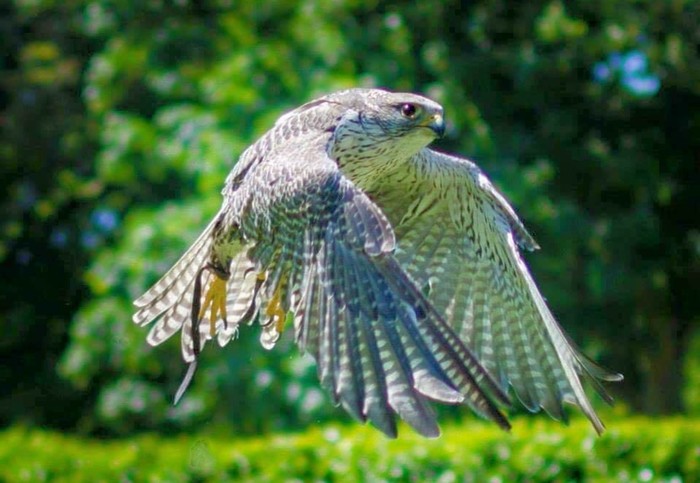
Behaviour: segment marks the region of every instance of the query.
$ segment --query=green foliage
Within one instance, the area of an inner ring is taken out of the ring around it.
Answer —
[[[697,407],[698,352],[687,350],[700,314],[700,233],[697,225],[700,137],[700,54],[696,48],[699,2],[559,1],[510,2],[491,0],[463,3],[426,0],[416,4],[370,0],[241,2],[227,0],[162,2],[90,0],[17,0],[1,8],[0,43],[6,51],[0,72],[0,172],[6,187],[0,194],[0,260],[4,284],[0,313],[4,329],[0,353],[14,364],[0,369],[7,391],[0,397],[2,425],[17,420],[68,428],[123,434],[140,429],[178,430],[196,427],[207,420],[247,433],[292,428],[341,415],[320,392],[312,363],[298,356],[288,337],[271,353],[260,350],[257,328],[243,328],[240,338],[225,349],[206,347],[195,383],[178,408],[169,403],[184,370],[175,338],[163,347],[148,349],[143,341],[146,331],[131,324],[132,300],[168,269],[218,209],[223,181],[243,149],[269,128],[281,113],[319,94],[349,86],[376,86],[427,93],[447,106],[448,136],[438,148],[474,158],[506,194],[544,249],[527,257],[545,295],[564,326],[591,356],[627,376],[617,392],[636,409],[659,412],[677,411]]]
[[[370,428],[329,426],[313,429],[305,433],[273,436],[268,438],[240,438],[202,434],[169,439],[148,435],[117,441],[90,440],[16,428],[0,434],[0,478],[6,481],[287,481],[567,481],[696,481],[700,476],[700,426],[699,422],[677,419],[655,420],[636,418],[612,423],[609,432],[599,439],[583,420],[562,429],[550,422],[517,420],[511,435],[501,432],[492,426],[478,423],[448,427],[438,440],[426,440],[405,431],[399,440],[389,440]]]
[[[688,348],[688,354],[684,369],[685,383],[683,393],[685,406],[689,414],[696,415],[700,414],[700,333],[696,333],[690,342]]]

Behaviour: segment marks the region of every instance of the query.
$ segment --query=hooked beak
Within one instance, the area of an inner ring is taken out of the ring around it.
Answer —
[[[435,134],[437,138],[443,137],[445,133],[445,124],[443,116],[439,113],[436,113],[429,117],[423,126],[428,128],[432,130]]]

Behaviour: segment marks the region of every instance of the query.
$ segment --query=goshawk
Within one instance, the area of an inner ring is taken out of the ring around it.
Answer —
[[[436,437],[440,432],[429,400],[465,404],[507,429],[510,425],[498,406],[510,404],[508,384],[526,408],[534,412],[542,408],[556,419],[566,420],[562,402],[578,405],[600,434],[604,428],[581,386],[586,378],[606,401],[611,401],[599,381],[619,381],[622,376],[601,369],[578,351],[553,317],[521,257],[520,251],[539,248],[506,200],[473,162],[426,148],[445,131],[442,106],[418,95],[373,89],[350,89],[313,100],[282,116],[270,130],[244,152],[226,180],[221,209],[188,251],[157,283],[135,302],[134,322],[142,326],[157,320],[146,340],[156,346],[180,331],[183,359],[192,365],[176,399],[180,397],[195,370],[197,356],[207,340],[215,338],[222,347],[236,335],[240,325],[260,321],[262,346],[272,348],[287,322],[292,320],[296,344],[315,358],[321,383],[344,408],[359,421],[369,421],[390,437],[396,437],[395,413],[422,435]]]

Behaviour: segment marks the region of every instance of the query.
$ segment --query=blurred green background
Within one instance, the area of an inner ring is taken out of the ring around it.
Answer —
[[[149,431],[166,438],[211,431],[229,438],[309,431],[334,421],[349,425],[349,419],[319,388],[312,360],[299,356],[288,336],[270,353],[259,347],[257,328],[243,328],[240,339],[223,350],[205,350],[194,385],[177,408],[170,403],[184,371],[176,338],[154,350],[144,343],[146,332],[131,324],[131,301],[168,269],[218,209],[223,181],[243,149],[269,128],[280,114],[314,97],[343,87],[372,86],[423,93],[445,105],[449,134],[435,147],[474,159],[509,198],[543,249],[526,257],[559,322],[594,360],[625,375],[625,382],[609,387],[619,406],[604,416],[611,430],[629,413],[646,413],[650,428],[669,414],[682,415],[677,426],[696,425],[700,409],[700,21],[700,2],[687,0],[635,1],[436,1],[409,2],[360,0],[258,2],[173,0],[7,0],[0,5],[0,169],[3,185],[0,196],[1,321],[0,420],[6,441],[22,446],[45,431],[77,434],[87,446],[97,438],[126,438]],[[444,425],[473,424],[474,418],[466,408],[440,408]],[[687,450],[700,459],[700,443]],[[555,435],[559,424],[542,426]]]

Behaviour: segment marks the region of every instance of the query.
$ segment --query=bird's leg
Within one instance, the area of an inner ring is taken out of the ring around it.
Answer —
[[[281,334],[284,329],[284,325],[286,320],[286,313],[281,306],[281,290],[285,280],[280,279],[266,308],[266,315],[274,322],[277,333]]]
[[[283,332],[286,314],[283,310],[280,305],[280,290],[278,285],[273,294],[273,296],[269,302],[266,309],[266,315],[275,323],[275,327],[278,333]]]
[[[210,334],[213,338],[215,334],[215,324],[219,317],[223,320],[225,326],[227,326],[226,302],[228,274],[209,266],[208,267],[213,274],[213,279],[205,295],[204,301],[197,317],[201,320],[207,310],[209,310],[210,328]]]

